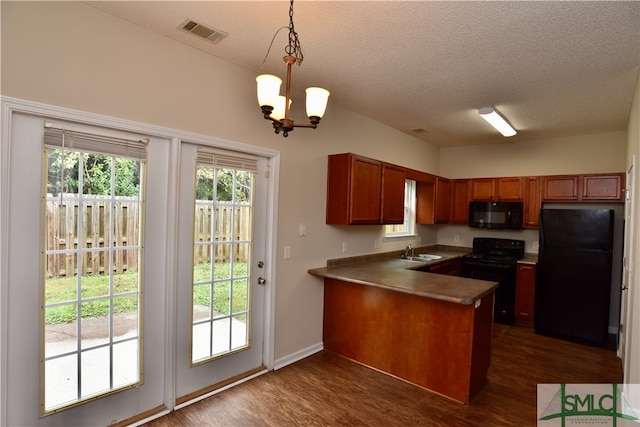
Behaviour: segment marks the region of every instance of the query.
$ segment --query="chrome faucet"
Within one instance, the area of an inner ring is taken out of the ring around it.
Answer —
[[[415,256],[415,250],[412,244],[409,244],[405,249],[405,251],[401,258],[411,258]]]

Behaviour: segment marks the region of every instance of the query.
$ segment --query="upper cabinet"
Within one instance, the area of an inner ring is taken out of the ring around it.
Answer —
[[[582,200],[589,201],[624,201],[624,174],[620,173],[621,174],[604,174],[582,175]]]
[[[421,224],[429,224],[448,223],[450,214],[451,189],[449,179],[444,178],[429,174],[423,173],[416,177],[416,223]]]
[[[496,188],[497,196],[498,200],[505,201],[519,201],[523,200],[524,189],[523,184],[523,177],[505,177],[503,178],[496,178]]]
[[[406,176],[404,168],[389,164],[382,163],[382,195],[381,199],[382,211],[382,224],[402,224],[404,221],[404,198],[405,180]]]
[[[524,214],[523,223],[525,228],[539,228],[539,216],[541,207],[540,188],[540,177],[527,177],[524,179],[525,187]]]
[[[364,224],[402,223],[404,219],[404,185],[405,175],[404,168],[349,153],[329,155],[328,163],[327,198],[326,223],[338,225]]]
[[[615,173],[613,174],[564,175],[558,176],[545,176],[541,177],[542,183],[542,201],[603,201],[624,202],[624,173]]]
[[[523,200],[524,190],[524,182],[522,177],[505,177],[501,178],[477,178],[471,180],[470,200],[475,201],[519,201]]]
[[[456,179],[451,181],[451,200],[450,223],[455,224],[468,224],[469,203],[469,184],[471,180],[465,179]]]
[[[470,189],[470,197],[469,197],[471,201],[483,200],[492,200],[495,195],[495,179],[491,178],[477,178],[471,180]]]
[[[449,179],[440,177],[436,177],[435,196],[435,223],[440,224],[444,224],[449,223],[451,194],[451,184]]]
[[[577,201],[579,194],[579,176],[571,175],[564,175],[560,176],[542,176],[542,201]]]
[[[468,224],[468,207],[470,201],[523,201],[524,211],[523,224],[525,228],[537,228],[539,224],[539,213],[543,202],[624,202],[624,173],[485,178],[463,179],[449,179],[349,153],[328,156],[328,170],[326,223],[338,225],[363,224],[403,224],[404,218],[405,179],[416,180],[416,224]]]

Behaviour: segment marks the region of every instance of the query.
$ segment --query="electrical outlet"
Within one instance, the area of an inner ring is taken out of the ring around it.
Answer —
[[[460,236],[458,235],[454,235],[454,242],[460,242]]]
[[[379,242],[376,238],[374,241],[374,249],[378,249],[380,247]]]
[[[300,223],[299,228],[299,236],[306,236],[307,232],[307,227],[306,223]]]
[[[291,246],[285,246],[284,249],[284,259],[290,259],[291,257]]]
[[[345,253],[347,252],[347,243],[348,242],[344,241],[342,243],[342,252]]]
[[[538,250],[539,248],[539,241],[534,241],[533,244],[533,248],[534,250]]]

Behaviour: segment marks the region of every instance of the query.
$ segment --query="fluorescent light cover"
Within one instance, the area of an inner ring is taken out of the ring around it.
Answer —
[[[507,121],[496,112],[494,108],[490,107],[484,107],[479,110],[480,116],[484,119],[502,134],[503,136],[508,137],[515,135],[516,131],[511,127]]]

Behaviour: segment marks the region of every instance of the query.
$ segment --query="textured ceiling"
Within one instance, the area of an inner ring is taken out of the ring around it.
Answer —
[[[359,113],[439,146],[461,146],[625,130],[640,66],[640,1],[606,1],[602,2],[582,1],[323,1],[297,0],[294,6],[294,21],[305,56],[301,67],[294,67],[292,85],[301,90],[309,86],[324,86],[332,93],[328,102]],[[289,25],[289,1],[116,1],[112,2],[89,2],[92,6],[251,70],[257,74],[268,73],[284,77],[285,69],[282,58],[287,41],[287,30],[280,31],[263,67],[262,63],[271,41],[278,28]],[[503,138],[478,116],[477,110],[484,106],[495,106],[519,132],[515,137]],[[187,18],[229,33],[228,37],[215,44],[178,29]],[[418,128],[425,129],[423,133],[412,132]]]

